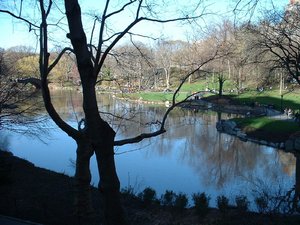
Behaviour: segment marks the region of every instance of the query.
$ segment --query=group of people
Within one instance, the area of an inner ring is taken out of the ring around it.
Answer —
[[[293,110],[290,108],[285,108],[284,112],[287,116],[288,118],[292,118],[293,116]]]
[[[285,115],[286,113],[287,118],[291,118],[295,120],[295,122],[296,122],[300,123],[300,112],[298,111],[295,112],[295,114],[291,108],[286,108],[284,111]]]

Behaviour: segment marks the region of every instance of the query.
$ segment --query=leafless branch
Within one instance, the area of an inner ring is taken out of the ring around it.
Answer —
[[[122,8],[111,13],[105,16],[107,18],[108,18],[123,11],[124,10],[126,10],[124,9],[137,1],[138,0],[130,0],[128,3],[124,4]]]
[[[194,95],[195,93],[188,96],[183,100],[178,102],[176,102],[176,98],[182,86],[190,76],[200,70],[200,68],[206,64],[211,61],[217,56],[217,52],[216,51],[215,55],[208,59],[202,63],[194,70],[187,74],[182,80],[180,84],[175,91],[173,95],[172,101],[172,105],[168,108],[164,115],[160,124],[160,128],[157,131],[149,133],[143,133],[135,137],[116,141],[114,143],[115,146],[121,146],[127,144],[137,143],[143,140],[144,139],[155,137],[162,134],[166,132],[165,125],[165,123],[168,117],[172,110],[181,104],[187,101],[190,97]]]
[[[132,38],[132,35],[130,35],[130,38],[131,42],[136,49],[137,49],[140,54],[146,61],[149,67],[150,65],[150,67],[153,66],[149,59],[145,55],[139,47],[140,46],[137,46],[134,42]]]
[[[150,36],[138,34],[130,32],[128,32],[129,35],[136,36],[149,39],[156,41],[160,38],[155,38]]]
[[[17,19],[25,22],[28,24],[29,24],[29,31],[33,30],[32,29],[32,27],[40,29],[38,28],[41,28],[37,25],[22,17],[18,16],[11,12],[7,10],[1,10],[0,8],[0,12],[8,14]]]
[[[59,54],[52,64],[48,67],[48,69],[47,73],[49,74],[51,71],[57,64],[61,58],[64,54],[65,52],[69,51],[74,53],[73,49],[68,47],[67,47],[63,49]]]
[[[50,91],[48,86],[48,82],[47,78],[49,73],[49,63],[48,42],[47,19],[46,12],[44,6],[44,1],[40,0],[40,4],[41,14],[42,20],[40,28],[40,55],[39,59],[40,71],[42,90],[45,107],[48,113],[52,119],[56,124],[59,127],[64,131],[70,136],[74,138],[79,138],[81,134],[80,133],[80,132],[72,127],[63,120],[59,115],[55,109],[52,103],[51,98]],[[60,54],[60,57],[54,62],[57,64],[62,54]]]
[[[52,4],[53,4],[52,0],[49,1],[49,6],[48,6],[45,16],[46,14],[46,18],[47,18],[50,12]]]

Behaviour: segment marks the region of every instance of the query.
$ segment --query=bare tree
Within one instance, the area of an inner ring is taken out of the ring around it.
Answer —
[[[173,68],[177,68],[179,64],[178,60],[176,63],[176,55],[179,51],[181,46],[180,47],[179,42],[175,41],[160,41],[157,46],[156,55],[156,65],[157,69],[161,69],[162,70],[165,77],[165,89],[170,91],[171,70]]]
[[[114,8],[110,0],[105,1],[103,10],[100,19],[96,18],[91,34],[90,40],[88,40],[83,27],[81,9],[78,0],[69,0],[64,2],[69,31],[67,35],[71,42],[73,48],[65,47],[53,62],[49,61],[50,56],[48,43],[49,39],[49,34],[48,30],[50,25],[48,20],[51,15],[51,9],[56,6],[52,0],[46,1],[40,0],[38,4],[40,15],[39,24],[34,23],[23,17],[21,13],[17,15],[10,11],[4,10],[0,10],[0,12],[8,14],[28,24],[30,28],[35,29],[39,32],[39,47],[40,53],[39,64],[43,98],[46,110],[56,125],[76,141],[77,145],[77,149],[76,170],[75,174],[77,189],[77,213],[83,221],[87,219],[91,211],[91,202],[89,188],[91,177],[89,166],[91,156],[95,153],[98,165],[100,180],[98,187],[103,195],[105,218],[105,223],[115,225],[126,224],[120,201],[120,183],[116,172],[114,158],[114,146],[139,142],[146,138],[154,137],[165,132],[164,125],[168,115],[179,103],[175,100],[179,90],[188,77],[196,71],[211,58],[204,62],[199,62],[199,66],[194,70],[188,73],[174,93],[172,104],[161,121],[159,129],[150,133],[143,133],[132,138],[121,140],[115,140],[115,132],[111,126],[103,118],[99,112],[95,87],[97,79],[101,79],[101,71],[108,56],[116,45],[138,24],[142,22],[160,23],[164,23],[188,20],[193,21],[203,16],[204,12],[200,10],[199,3],[191,15],[185,14],[181,17],[169,18],[159,18],[157,11],[155,9],[158,3],[154,2],[139,0],[133,0],[127,1],[123,4]],[[50,91],[48,85],[48,76],[66,51],[70,51],[75,54],[82,87],[84,118],[78,123],[78,129],[73,128],[61,118],[52,104]],[[115,32],[109,27],[109,23],[112,18],[125,11],[133,13],[132,20],[119,31]],[[97,36],[95,34],[96,27],[99,32]]]
[[[266,13],[264,18],[259,25],[249,25],[248,28],[250,32],[254,34],[258,38],[254,40],[253,47],[260,50],[260,55],[263,60],[267,61],[272,62],[275,67],[284,69],[289,73],[290,79],[294,79],[300,85],[300,66],[299,68],[300,56],[299,54],[300,50],[300,29],[298,21],[299,21],[299,15],[300,7],[298,3],[290,6],[285,12],[275,10],[275,9]]]

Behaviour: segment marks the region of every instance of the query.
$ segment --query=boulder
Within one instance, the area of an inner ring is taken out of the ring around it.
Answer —
[[[264,140],[260,140],[259,144],[260,143],[262,145],[268,145],[268,142]]]
[[[231,120],[227,120],[226,122],[225,120],[225,126],[230,129],[232,130],[237,126],[236,122],[235,122]]]
[[[290,151],[294,150],[294,140],[292,139],[288,139],[285,143],[285,149],[286,151]]]
[[[300,150],[300,138],[295,138],[294,141],[294,149],[296,150]]]
[[[239,130],[236,134],[236,136],[242,139],[246,139],[247,135],[244,133],[240,131]]]
[[[223,127],[224,120],[220,120],[222,121],[218,121],[216,124],[216,129],[220,132],[222,132],[224,129],[224,125]]]

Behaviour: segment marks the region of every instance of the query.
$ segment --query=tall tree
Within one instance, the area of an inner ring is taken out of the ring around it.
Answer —
[[[299,85],[300,83],[300,28],[298,23],[299,19],[300,5],[298,4],[290,5],[284,12],[275,10],[270,11],[266,12],[264,18],[259,25],[252,25],[248,26],[248,30],[252,33],[257,37],[253,42],[253,47],[260,50],[260,55],[263,60],[270,62],[272,62],[275,67],[284,69],[289,74],[290,78],[295,80]]]
[[[50,24],[49,20],[53,8],[58,6],[51,0],[39,0],[38,6],[40,14],[39,23],[35,23],[23,17],[21,11],[17,14],[4,9],[0,11],[8,14],[29,24],[30,29],[39,30],[39,48],[40,52],[39,63],[39,67],[42,86],[42,94],[46,110],[54,122],[66,133],[76,141],[77,145],[77,149],[76,170],[75,174],[77,189],[77,213],[83,221],[88,221],[91,210],[91,201],[89,192],[91,177],[89,166],[91,156],[95,153],[97,161],[100,178],[98,187],[103,196],[104,205],[105,223],[115,225],[126,224],[120,201],[120,183],[116,171],[114,157],[114,146],[118,146],[138,142],[144,139],[156,136],[165,132],[164,124],[168,114],[175,107],[179,104],[176,100],[176,96],[182,84],[175,91],[172,103],[162,120],[160,128],[156,132],[139,134],[135,137],[123,140],[115,140],[115,132],[111,126],[103,119],[99,112],[95,87],[97,81],[100,77],[105,61],[112,50],[134,27],[142,22],[163,23],[187,20],[193,21],[203,16],[201,9],[197,3],[195,10],[191,11],[196,15],[185,14],[181,17],[158,19],[158,11],[155,11],[158,3],[140,0],[127,0],[121,6],[119,1],[114,8],[112,1],[106,0],[100,17],[95,17],[90,39],[88,42],[82,19],[81,8],[78,0],[65,0],[64,3],[69,32],[67,35],[71,42],[72,48],[68,47],[64,48],[54,61],[50,62],[50,56],[48,42],[50,38]],[[51,96],[48,85],[48,76],[67,50],[75,54],[77,65],[81,80],[83,100],[83,108],[85,117],[78,123],[78,129],[74,128],[65,122],[59,115],[53,105],[51,100]],[[109,25],[115,16],[122,15],[123,12],[133,13],[131,21],[118,32],[113,32]],[[192,74],[207,62],[199,62],[199,66],[195,70],[190,72],[183,80],[183,82]],[[95,30],[99,31],[98,35],[95,35]],[[97,37],[97,41],[93,40]]]

